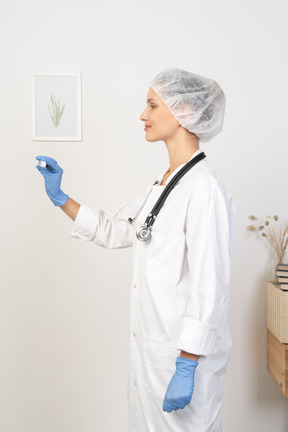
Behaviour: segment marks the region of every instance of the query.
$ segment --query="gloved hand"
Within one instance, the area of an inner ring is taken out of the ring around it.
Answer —
[[[176,357],[176,371],[173,376],[168,386],[165,396],[163,404],[163,411],[171,412],[173,410],[183,409],[187,405],[191,402],[192,395],[194,387],[194,376],[195,370],[198,364],[196,361],[180,357]]]
[[[66,203],[69,197],[68,195],[64,194],[60,187],[63,171],[63,170],[54,159],[44,156],[37,156],[36,159],[40,161],[46,161],[46,169],[36,164],[36,168],[40,171],[44,178],[45,182],[45,186],[46,192],[49,197],[55,206],[61,206]]]

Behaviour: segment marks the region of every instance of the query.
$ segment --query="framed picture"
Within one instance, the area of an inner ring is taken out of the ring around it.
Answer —
[[[82,141],[82,123],[81,119],[82,115],[81,102],[81,73],[68,73],[48,74],[31,72],[32,110],[32,141]]]

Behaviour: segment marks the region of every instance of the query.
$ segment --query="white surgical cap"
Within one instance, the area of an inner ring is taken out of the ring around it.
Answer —
[[[226,98],[220,86],[213,80],[181,69],[173,68],[166,68],[152,80],[151,87],[158,95],[181,125],[189,131],[195,134],[201,142],[206,142],[210,140],[221,131],[224,117]]]

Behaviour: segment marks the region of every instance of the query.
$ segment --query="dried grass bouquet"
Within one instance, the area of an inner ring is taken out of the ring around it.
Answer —
[[[278,215],[274,215],[272,219],[271,216],[266,216],[266,220],[265,220],[264,224],[259,225],[257,229],[254,225],[248,225],[247,230],[261,232],[261,236],[267,239],[269,243],[270,243],[277,254],[278,258],[278,264],[284,264],[284,256],[288,243],[288,224],[282,232],[279,220]],[[251,220],[258,220],[256,216],[250,215],[249,218]]]

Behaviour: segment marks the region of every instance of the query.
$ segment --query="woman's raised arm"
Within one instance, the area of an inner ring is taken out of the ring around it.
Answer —
[[[66,203],[59,207],[73,220],[74,222],[76,218],[80,207],[80,204],[75,201],[71,198],[69,196],[69,198],[66,202]]]

